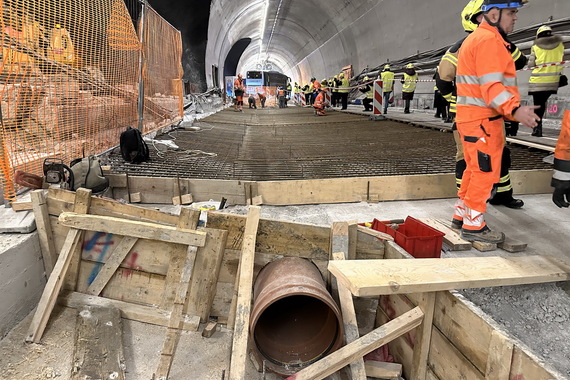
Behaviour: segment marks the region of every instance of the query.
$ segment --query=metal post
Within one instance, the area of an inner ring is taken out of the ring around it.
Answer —
[[[147,0],[142,0],[141,2],[142,10],[141,8],[139,27],[140,27],[139,32],[140,54],[139,55],[139,75],[138,98],[138,130],[143,132],[144,106],[144,82],[143,73],[145,64],[144,49],[144,42],[145,22],[146,14]]]

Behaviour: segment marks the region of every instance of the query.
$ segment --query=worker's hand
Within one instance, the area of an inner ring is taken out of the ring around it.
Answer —
[[[520,106],[512,116],[515,120],[523,124],[528,127],[532,128],[537,126],[539,121],[540,121],[540,117],[533,111],[539,108],[539,106]]]
[[[551,185],[554,189],[552,200],[559,208],[565,207],[565,208],[569,207],[570,203],[570,180],[559,180],[552,177]]]

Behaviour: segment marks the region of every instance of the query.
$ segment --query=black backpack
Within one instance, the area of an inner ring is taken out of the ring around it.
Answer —
[[[124,160],[128,162],[134,163],[138,163],[145,162],[149,160],[149,151],[148,147],[146,143],[143,139],[141,132],[137,129],[130,127],[128,127],[126,131],[122,132],[120,136],[120,146],[121,154]]]

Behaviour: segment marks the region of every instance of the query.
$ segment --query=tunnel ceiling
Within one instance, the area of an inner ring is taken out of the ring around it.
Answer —
[[[218,66],[220,74],[229,70],[222,70],[229,53],[237,42],[246,39],[252,40],[243,51],[236,67],[236,73],[255,68],[267,62],[275,69],[286,73],[296,81],[305,82],[311,77],[329,77],[338,73],[345,65],[352,65],[356,74],[367,68],[413,56],[418,53],[445,48],[466,35],[461,25],[460,13],[467,1],[447,0],[434,0],[420,2],[416,0],[254,0],[211,0],[206,55],[206,73],[212,72],[210,66]],[[563,18],[570,14],[570,0],[543,0],[539,3],[530,1],[519,13],[517,28],[523,28]],[[211,76],[206,78],[208,83],[212,83]]]

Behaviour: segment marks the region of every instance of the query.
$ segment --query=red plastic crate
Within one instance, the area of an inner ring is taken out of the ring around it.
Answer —
[[[417,258],[440,258],[444,233],[408,215],[403,224],[399,224],[397,230],[388,226],[385,221],[373,220],[371,229],[386,233],[394,237],[396,243],[413,256]]]

